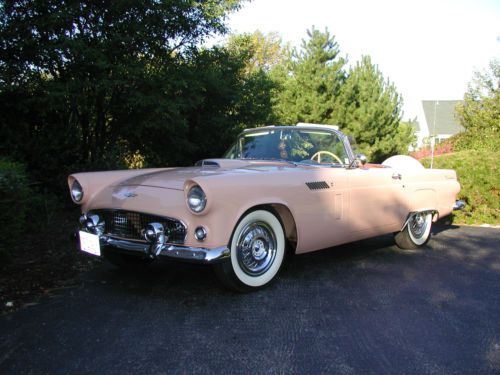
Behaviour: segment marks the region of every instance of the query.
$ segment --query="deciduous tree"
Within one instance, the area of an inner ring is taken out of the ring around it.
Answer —
[[[458,117],[465,130],[463,134],[459,135],[456,143],[457,149],[475,149],[480,148],[494,151],[498,151],[500,146],[500,60],[493,60],[490,64],[489,70],[484,72],[476,72],[474,78],[465,94],[463,103],[459,104],[456,109]]]
[[[240,58],[220,51],[200,52],[197,46],[209,35],[226,32],[225,19],[227,14],[239,7],[240,0],[194,1],[105,1],[17,0],[4,2],[0,8],[0,108],[3,112],[0,151],[25,160],[40,179],[53,178],[53,174],[66,173],[68,168],[104,168],[117,166],[126,154],[137,151],[152,153],[145,158],[162,164],[189,163],[196,156],[190,134],[202,131],[209,139],[221,136],[209,125],[222,124],[230,128],[236,126],[252,104],[244,102],[255,97],[239,92],[246,89],[240,73],[244,66]],[[203,110],[208,119],[202,122],[194,117]],[[222,144],[223,137],[216,140],[214,150],[218,152]],[[232,132],[224,129],[224,134]]]
[[[289,45],[284,43],[278,33],[272,32],[265,34],[257,30],[253,33],[238,34],[234,34],[230,36],[226,45],[229,50],[234,52],[245,58],[246,72],[249,73],[259,71],[269,72],[274,68],[283,64],[289,59],[291,51]]]

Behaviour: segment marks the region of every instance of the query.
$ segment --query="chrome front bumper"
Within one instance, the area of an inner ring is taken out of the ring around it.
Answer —
[[[102,248],[112,248],[120,251],[141,254],[151,258],[164,257],[173,258],[178,260],[206,264],[211,264],[219,262],[230,257],[230,251],[227,246],[211,249],[200,247],[193,247],[171,244],[165,244],[159,249],[154,245],[144,242],[119,239],[107,236],[100,236],[100,243]]]
[[[186,226],[178,220],[128,211],[114,210],[97,210],[80,216],[79,223],[79,231],[86,232],[95,236],[86,238],[93,242],[89,252],[95,254],[102,254],[97,247],[97,236],[99,241],[99,247],[104,250],[104,254],[109,250],[115,250],[125,253],[141,255],[153,259],[160,257],[166,257],[198,263],[215,263],[229,257],[230,253],[229,249],[225,246],[211,249],[203,247],[192,247],[179,244],[184,242]],[[172,227],[171,220],[182,226],[184,236],[171,236]],[[114,229],[123,235],[114,234]]]

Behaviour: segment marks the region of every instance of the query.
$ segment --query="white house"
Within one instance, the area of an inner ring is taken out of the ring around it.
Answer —
[[[420,148],[424,146],[427,140],[429,140],[434,136],[437,144],[438,143],[464,130],[456,117],[455,107],[462,101],[458,100],[424,100],[420,111],[418,115],[418,123],[414,126],[416,130],[415,133],[417,137],[417,148]]]

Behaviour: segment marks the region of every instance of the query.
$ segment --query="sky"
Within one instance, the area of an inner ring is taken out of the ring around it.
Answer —
[[[308,31],[313,25],[320,30],[327,28],[339,44],[341,53],[353,66],[362,55],[370,55],[373,63],[377,64],[383,75],[396,85],[404,100],[404,120],[417,117],[422,122],[421,100],[453,100],[462,99],[468,84],[472,79],[474,71],[486,69],[493,58],[500,58],[500,0],[376,0],[255,0],[244,4],[242,9],[230,16],[229,25],[232,33],[253,32],[258,29],[264,33],[278,32],[284,41],[299,48]]]

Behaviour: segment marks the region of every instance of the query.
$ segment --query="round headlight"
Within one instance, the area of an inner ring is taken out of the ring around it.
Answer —
[[[76,180],[75,179],[71,187],[71,193],[72,199],[76,202],[80,202],[82,199],[84,194],[83,191],[82,187],[78,181]]]
[[[205,209],[207,201],[205,193],[203,191],[200,186],[196,185],[189,190],[189,191],[187,195],[187,203],[189,207],[193,212],[198,213],[202,212]]]

